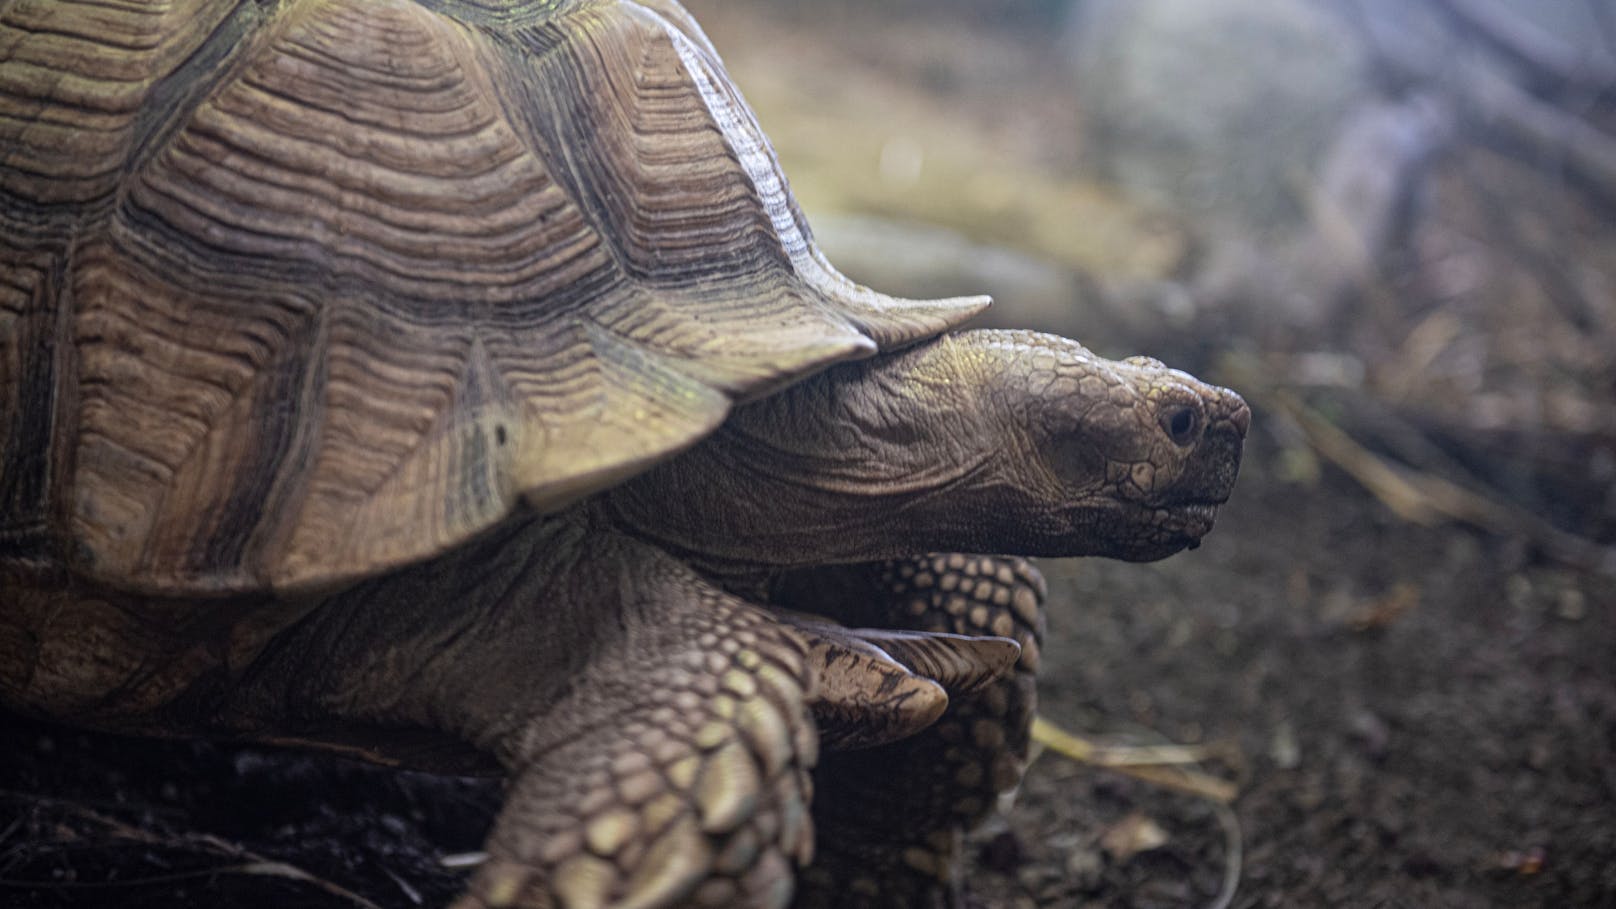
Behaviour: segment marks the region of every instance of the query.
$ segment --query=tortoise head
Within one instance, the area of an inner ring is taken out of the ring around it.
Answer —
[[[713,438],[609,494],[610,507],[623,524],[687,554],[719,563],[790,565],[861,561],[940,550],[1055,556],[1100,555],[1131,560],[1156,560],[1198,543],[1234,484],[1251,413],[1238,395],[1146,358],[1110,361],[1067,339],[1038,333],[980,330],[953,333],[908,349],[841,366],[736,411]]]
[[[1020,550],[1042,555],[1098,555],[1137,561],[1154,560],[1195,545],[1212,528],[1218,507],[1228,499],[1237,476],[1251,411],[1239,395],[1143,356],[1114,361],[1102,358],[1070,339],[1031,333],[981,332],[960,336],[962,350],[947,354],[977,361],[979,393],[1003,403],[978,405],[992,419],[1007,421],[1001,431],[1006,442],[989,474],[996,474],[987,497],[1014,514],[998,532],[1022,539]]]

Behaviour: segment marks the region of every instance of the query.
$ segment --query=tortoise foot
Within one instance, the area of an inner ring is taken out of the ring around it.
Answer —
[[[912,559],[799,573],[782,581],[776,596],[796,608],[811,609],[846,622],[960,635],[1010,637],[1022,645],[1019,660],[1010,675],[953,699],[936,723],[914,736],[874,748],[826,751],[815,773],[816,859],[800,877],[796,907],[956,907],[964,904],[960,882],[963,835],[994,811],[1000,797],[1018,786],[1024,769],[1036,703],[1036,673],[1043,630],[1045,586],[1036,568],[1022,558],[939,553]]]

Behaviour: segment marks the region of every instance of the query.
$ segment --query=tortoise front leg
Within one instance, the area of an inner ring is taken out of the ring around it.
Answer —
[[[817,755],[808,644],[770,610],[723,592],[659,550],[608,532],[595,532],[555,519],[515,527],[444,559],[357,586],[327,601],[265,650],[218,719],[240,733],[317,745],[348,744],[363,730],[372,754],[385,759],[388,741],[417,740],[410,752],[391,755],[414,763],[423,735],[466,744],[495,759],[510,778],[506,801],[485,847],[490,856],[457,906],[538,909],[721,907],[783,909],[812,850],[809,771]]]
[[[867,749],[825,753],[815,773],[816,858],[799,879],[796,907],[954,907],[963,904],[959,886],[963,834],[991,813],[999,796],[1018,785],[1025,765],[1036,702],[1035,680],[1044,625],[1045,586],[1039,573],[1026,559],[958,554],[937,554],[912,559],[801,571],[781,579],[775,592],[780,602],[851,624],[1013,638],[1023,647],[1015,672],[973,694],[955,697],[935,726],[902,741]]]
[[[792,892],[794,872],[811,856],[808,771],[816,754],[815,733],[803,699],[809,680],[803,645],[766,612],[687,579],[667,589],[666,622],[656,641],[602,667],[615,677],[591,679],[555,709],[587,713],[588,723],[564,741],[531,754],[517,731],[509,796],[487,845],[491,860],[478,872],[458,909],[474,907],[784,907]]]
[[[515,526],[449,557],[357,586],[319,605],[261,653],[215,721],[241,735],[330,747],[413,764],[469,745],[496,759],[510,777],[509,795],[486,846],[491,860],[478,871],[460,906],[537,909],[721,907],[783,909],[814,846],[809,805],[819,726],[837,741],[888,741],[929,725],[953,692],[971,692],[997,675],[1019,654],[1010,642],[887,631],[862,632],[760,606],[720,589],[677,560],[634,539],[553,519]]]

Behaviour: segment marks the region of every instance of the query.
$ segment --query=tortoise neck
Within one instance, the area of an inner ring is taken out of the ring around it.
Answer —
[[[987,385],[976,372],[983,364],[960,354],[951,335],[930,344],[835,368],[781,393],[737,409],[720,430],[694,449],[603,495],[596,506],[616,525],[702,565],[736,569],[861,561],[942,549],[977,549],[989,543],[987,466],[1001,456],[1004,427],[993,424],[1001,410],[977,402]]]

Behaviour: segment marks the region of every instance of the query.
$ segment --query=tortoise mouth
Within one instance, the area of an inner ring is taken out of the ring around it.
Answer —
[[[1165,509],[1168,516],[1167,525],[1184,539],[1184,546],[1188,549],[1198,548],[1201,540],[1214,526],[1219,506],[1223,501],[1200,501],[1174,504]]]
[[[1140,508],[1140,515],[1146,530],[1145,539],[1140,541],[1138,560],[1154,560],[1187,549],[1198,548],[1203,537],[1213,529],[1220,506],[1228,497],[1184,499]]]
[[[1109,516],[1102,524],[1111,529],[1098,535],[1101,545],[1086,549],[1082,554],[1099,555],[1134,562],[1156,561],[1187,549],[1198,548],[1201,538],[1213,529],[1221,499],[1197,499],[1160,503],[1114,503],[1106,509]],[[1089,539],[1092,544],[1096,537],[1090,524]]]

